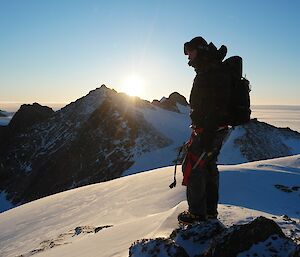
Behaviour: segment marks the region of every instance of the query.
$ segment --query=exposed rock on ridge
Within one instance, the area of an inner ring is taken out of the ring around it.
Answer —
[[[170,141],[153,128],[144,118],[135,106],[140,103],[132,102],[131,98],[102,86],[101,88],[92,91],[86,96],[70,104],[45,120],[28,127],[25,132],[19,133],[12,137],[6,148],[1,149],[2,153],[0,157],[0,190],[6,190],[9,199],[16,203],[24,203],[45,196],[79,186],[109,180],[118,177],[133,164],[133,156],[138,156],[143,153],[168,145]]]
[[[25,104],[20,107],[20,108],[13,117],[8,126],[11,133],[21,132],[25,130],[28,127],[33,126],[33,125],[41,122],[47,119],[52,115],[54,114],[54,111],[50,108],[46,106],[43,106],[37,103],[33,103],[32,105],[30,104]]]
[[[254,119],[247,123],[246,125],[242,126],[244,130],[244,134],[240,137],[235,140],[235,144],[239,147],[241,152],[245,158],[249,161],[253,161],[280,157],[292,155],[299,153],[300,149],[293,149],[288,143],[289,140],[299,140],[300,145],[300,133],[299,133],[288,128],[278,128],[264,122],[260,122]]]
[[[161,108],[166,109],[171,111],[180,112],[177,105],[178,104],[185,106],[188,106],[188,104],[184,96],[183,96],[176,92],[175,92],[171,94],[170,95],[168,98],[162,98],[160,101],[156,100],[153,101],[152,104]]]
[[[129,257],[133,257],[137,256],[142,257],[155,257],[195,256],[204,257],[223,257],[236,256],[240,254],[244,256],[267,256],[265,257],[278,256],[297,256],[299,252],[297,245],[292,239],[286,237],[278,225],[273,221],[264,217],[259,217],[248,224],[240,225],[235,225],[227,229],[223,224],[216,220],[214,220],[174,230],[169,238],[143,239],[135,242],[129,249]]]

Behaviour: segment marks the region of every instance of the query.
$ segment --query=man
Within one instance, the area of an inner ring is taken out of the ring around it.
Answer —
[[[190,103],[191,111],[190,116],[192,123],[192,135],[190,140],[187,145],[188,150],[183,165],[184,179],[182,184],[187,186],[187,198],[189,210],[178,215],[179,222],[188,224],[209,219],[217,218],[218,213],[217,209],[218,201],[219,177],[216,161],[224,138],[228,131],[227,119],[229,107],[231,82],[231,76],[222,65],[222,61],[227,53],[227,49],[224,45],[218,50],[212,43],[208,44],[202,37],[197,37],[184,44],[184,52],[188,57],[190,66],[194,67],[196,74],[190,94]]]

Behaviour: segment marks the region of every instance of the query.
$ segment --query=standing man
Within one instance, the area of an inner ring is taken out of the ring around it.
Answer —
[[[219,173],[216,162],[222,145],[223,140],[227,134],[228,130],[227,120],[231,90],[231,76],[222,65],[222,61],[227,53],[227,49],[224,45],[218,50],[212,43],[208,44],[202,37],[197,37],[184,44],[184,52],[188,57],[188,64],[194,68],[196,73],[190,95],[190,103],[191,111],[190,116],[192,124],[192,134],[187,146],[188,150],[183,165],[183,171],[184,175],[183,184],[187,186],[187,193],[188,211],[179,214],[178,221],[185,224],[217,218],[218,213],[217,209],[218,203],[219,177]]]

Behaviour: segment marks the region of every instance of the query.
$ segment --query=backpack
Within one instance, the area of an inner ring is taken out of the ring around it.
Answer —
[[[231,73],[232,79],[233,81],[231,91],[229,110],[228,120],[228,124],[232,126],[236,126],[244,124],[250,121],[250,116],[251,112],[250,105],[250,82],[246,78],[242,76],[242,58],[239,56],[233,56],[223,61],[222,65],[227,71]]]

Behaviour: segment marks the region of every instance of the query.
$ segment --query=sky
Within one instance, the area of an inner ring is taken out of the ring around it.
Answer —
[[[300,105],[300,80],[299,75],[300,47],[300,4],[298,0],[282,1],[278,0],[252,1],[204,1],[154,0],[150,1],[82,0],[0,0],[0,109],[8,109],[14,103],[38,103],[50,105],[69,103],[85,95],[90,91],[104,84],[113,89],[137,95],[146,100],[160,99],[176,91],[188,98],[195,73],[193,69],[187,65],[187,59],[183,52],[183,44],[196,36],[201,36],[218,47],[224,44],[228,49],[227,57],[234,55],[242,55],[244,62],[244,73],[251,82],[252,89],[251,96],[252,104],[260,104]]]

